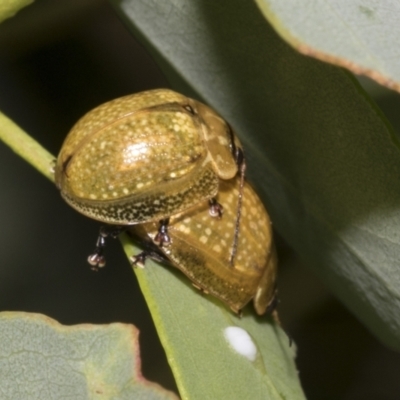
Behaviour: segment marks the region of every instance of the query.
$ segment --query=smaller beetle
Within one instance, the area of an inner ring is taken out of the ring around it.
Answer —
[[[244,180],[244,161],[240,143],[227,122],[208,106],[167,89],[156,89],[119,98],[95,108],[78,121],[65,139],[55,167],[55,180],[63,198],[76,210],[89,217],[108,224],[129,225],[165,219],[171,215],[188,209],[205,200],[210,200],[210,215],[220,217],[222,209],[213,199],[217,195],[220,180],[230,180],[239,173]]]
[[[158,230],[157,223],[149,223],[132,226],[129,230],[135,238],[153,240],[147,247],[150,251],[144,252],[132,258],[133,264],[142,264],[148,254],[160,261],[165,260],[182,271],[193,283],[196,287],[228,304],[236,314],[252,299],[256,312],[261,315],[268,311],[273,311],[276,305],[276,287],[277,259],[272,237],[272,229],[269,217],[259,198],[249,184],[245,183],[243,193],[242,213],[235,256],[232,261],[233,244],[235,235],[236,199],[238,195],[238,178],[221,182],[217,200],[224,204],[224,216],[220,219],[209,219],[206,201],[184,213],[171,216],[169,225],[170,245],[162,248],[153,242]]]

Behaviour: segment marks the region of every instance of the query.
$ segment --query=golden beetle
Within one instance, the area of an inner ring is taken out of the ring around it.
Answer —
[[[213,199],[218,192],[219,180],[233,179],[241,165],[241,145],[228,124],[215,112],[204,104],[167,89],[157,89],[119,98],[99,106],[82,117],[71,130],[64,142],[56,163],[55,179],[64,199],[78,211],[89,217],[109,224],[128,225],[162,219],[191,207],[206,199]],[[220,214],[217,206],[212,202],[211,213]]]
[[[277,270],[277,259],[272,237],[272,229],[269,217],[260,199],[248,183],[244,184],[240,224],[240,229],[235,257],[231,260],[234,243],[237,196],[239,195],[237,178],[229,181],[221,181],[217,201],[224,205],[224,213],[222,219],[210,219],[208,212],[208,205],[206,201],[186,212],[171,216],[168,227],[168,233],[171,239],[171,245],[166,247],[154,245],[154,239],[158,232],[158,223],[148,223],[132,226],[130,230],[134,237],[151,240],[145,252],[133,257],[133,264],[142,263],[147,254],[159,253],[167,261],[182,271],[193,283],[196,287],[228,304],[233,311],[237,313],[252,299],[256,312],[261,315],[268,310],[272,311],[275,305],[276,290],[275,285]]]
[[[134,264],[141,264],[148,255],[162,261],[167,261],[185,273],[197,287],[227,303],[237,313],[252,299],[257,313],[261,314],[273,308],[275,303],[276,254],[274,248],[269,217],[257,195],[244,180],[245,163],[240,143],[227,122],[210,108],[199,102],[167,89],[158,89],[123,97],[99,106],[79,120],[65,139],[56,163],[55,180],[63,198],[80,213],[112,226],[107,229],[101,229],[95,252],[88,259],[95,269],[105,265],[103,252],[106,236],[115,236],[127,228],[135,236],[146,243],[147,250],[132,260]]]

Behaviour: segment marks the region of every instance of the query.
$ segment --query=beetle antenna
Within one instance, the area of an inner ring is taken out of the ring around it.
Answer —
[[[271,316],[272,318],[275,322],[284,332],[288,338],[289,342],[289,347],[291,347],[293,343],[293,339],[292,338],[286,330],[281,321],[278,314],[277,308],[280,301],[278,295],[278,291],[275,283],[275,289],[273,297],[271,301],[266,310],[266,314]]]
[[[240,226],[241,214],[243,199],[243,191],[245,179],[245,175],[246,165],[242,149],[238,147],[236,150],[236,158],[239,169],[240,177],[239,190],[237,207],[237,211],[235,228],[233,241],[229,263],[233,268],[234,263],[234,259],[237,251],[238,241]]]
[[[283,325],[279,317],[277,310],[275,308],[270,314],[275,322],[283,331],[286,335],[288,339],[289,343],[289,347],[292,347],[293,343],[293,339],[292,338]]]

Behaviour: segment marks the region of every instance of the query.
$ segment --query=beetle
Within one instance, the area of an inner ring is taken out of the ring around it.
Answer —
[[[273,309],[276,303],[276,253],[273,243],[270,219],[258,196],[245,180],[245,162],[240,142],[227,122],[208,106],[167,89],[158,89],[123,97],[99,106],[80,119],[65,139],[55,166],[55,180],[63,198],[78,211],[109,226],[101,229],[94,253],[88,259],[94,270],[105,265],[103,252],[107,236],[115,237],[125,230],[145,244],[146,250],[132,259],[133,265],[143,265],[147,256],[173,265],[186,274],[196,287],[218,298],[237,313],[252,299],[257,313],[261,314]]]
[[[154,240],[158,232],[157,223],[153,222],[133,226],[128,229],[134,238],[147,242],[144,252],[132,257],[133,265],[143,266],[146,257],[152,257],[159,261],[166,262],[179,269],[191,280],[195,287],[219,299],[226,304],[236,313],[240,313],[244,306],[251,300],[257,313],[261,315],[275,308],[277,299],[276,292],[277,258],[273,239],[271,221],[260,199],[247,181],[243,189],[242,215],[235,254],[232,260],[236,211],[236,199],[239,193],[237,179],[221,182],[217,200],[224,204],[224,216],[220,219],[209,219],[207,202],[203,202],[190,210],[170,217],[169,232],[171,242],[169,247],[158,246]]]
[[[166,219],[171,215],[186,210],[205,200],[210,200],[210,215],[220,217],[223,208],[215,202],[220,180],[230,180],[239,173],[244,180],[245,165],[240,142],[228,123],[208,106],[168,89],[155,89],[119,98],[106,103],[89,112],[76,123],[64,141],[55,166],[55,180],[63,198],[76,210],[89,217],[108,224],[127,225]]]

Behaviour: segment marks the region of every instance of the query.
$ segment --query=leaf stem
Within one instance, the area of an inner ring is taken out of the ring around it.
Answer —
[[[0,111],[0,139],[13,150],[13,151],[24,159],[50,180],[54,182],[54,175],[52,171],[52,162],[54,161],[55,157],[45,149],[35,140],[10,119],[2,113]]]

